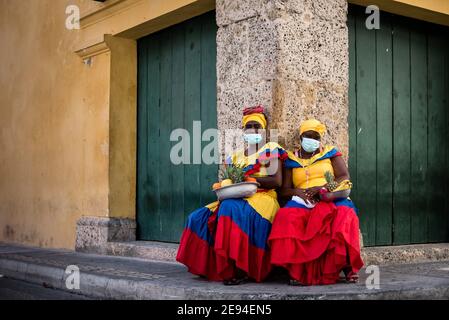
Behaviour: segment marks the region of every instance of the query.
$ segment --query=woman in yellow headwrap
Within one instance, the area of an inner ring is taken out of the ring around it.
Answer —
[[[284,267],[290,272],[290,285],[303,285],[332,284],[338,282],[340,272],[344,271],[347,282],[356,282],[358,278],[357,273],[364,264],[360,256],[359,233],[359,223],[355,207],[349,198],[337,198],[330,201],[320,201],[320,194],[329,196],[329,191],[339,191],[346,190],[351,188],[349,173],[340,152],[333,146],[322,146],[321,137],[326,133],[326,127],[319,121],[312,119],[303,122],[300,127],[301,148],[294,152],[288,152],[288,159],[284,162],[283,183],[280,193],[282,197],[289,198],[289,202],[279,210],[274,221],[269,239],[271,250],[271,261],[273,265]]]
[[[263,137],[262,132],[267,127],[267,121],[261,107],[245,109],[243,118],[244,138],[248,147],[231,155],[226,161],[227,165],[237,165],[244,168],[245,175],[255,178],[260,185],[258,192],[249,198],[239,199],[228,199],[210,204],[191,213],[188,218],[187,224],[181,238],[176,260],[186,265],[191,273],[205,277],[211,280],[221,280],[228,285],[239,284],[248,277],[260,282],[267,276],[271,269],[270,259],[267,242],[271,228],[271,224],[279,207],[275,190],[282,185],[282,159],[287,159],[287,153],[278,144],[270,142],[262,146]]]

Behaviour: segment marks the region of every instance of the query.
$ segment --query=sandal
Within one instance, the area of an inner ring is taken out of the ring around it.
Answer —
[[[359,279],[359,275],[358,274],[353,272],[353,271],[349,269],[345,269],[344,271],[345,277],[347,283],[358,283]]]
[[[294,279],[290,279],[289,281],[289,285],[294,286],[304,286],[302,283]]]
[[[223,283],[225,285],[238,285],[243,283],[247,281],[248,279],[248,277],[244,277],[240,278],[233,278],[224,280]]]

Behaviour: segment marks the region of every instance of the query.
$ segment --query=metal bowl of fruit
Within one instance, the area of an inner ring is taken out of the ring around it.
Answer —
[[[215,192],[217,196],[218,200],[232,199],[249,197],[255,194],[259,185],[255,178],[246,176],[244,167],[232,164],[227,164],[224,168],[221,173],[222,181],[214,184],[212,187]]]
[[[347,190],[343,190],[332,192],[326,192],[320,193],[320,199],[323,201],[327,202],[331,202],[338,199],[345,198],[349,197],[351,190],[352,189],[345,189]]]
[[[241,182],[239,183],[235,183],[218,188],[214,190],[217,196],[218,200],[242,198],[250,197],[256,193],[259,185],[257,182]]]

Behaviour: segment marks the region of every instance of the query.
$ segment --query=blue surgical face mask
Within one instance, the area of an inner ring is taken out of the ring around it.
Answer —
[[[260,134],[254,133],[250,133],[248,134],[244,134],[244,141],[248,143],[249,144],[259,144],[262,140],[262,135]]]
[[[311,153],[315,151],[319,148],[320,144],[320,142],[321,141],[313,139],[304,137],[303,136],[301,144],[305,152]]]

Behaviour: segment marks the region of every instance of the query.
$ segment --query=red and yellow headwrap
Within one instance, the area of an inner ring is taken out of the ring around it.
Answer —
[[[264,114],[264,110],[263,106],[258,106],[254,107],[246,108],[243,111],[242,127],[245,127],[248,122],[253,121],[254,121],[260,124],[263,129],[265,129],[267,125],[267,120]]]
[[[300,131],[300,135],[305,132],[308,131],[313,131],[318,132],[322,137],[326,132],[326,126],[319,121],[315,119],[309,119],[311,120],[307,120],[301,123],[299,130]]]

